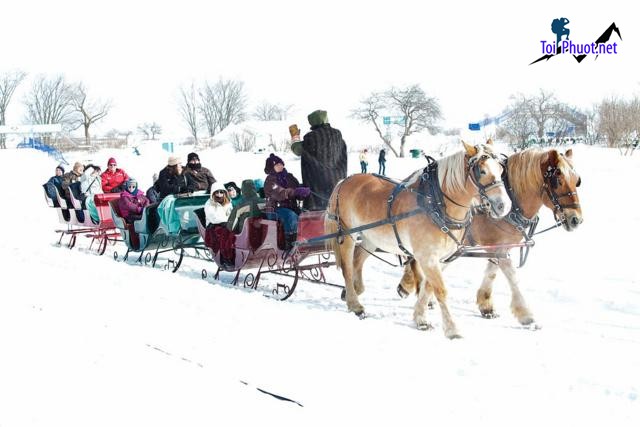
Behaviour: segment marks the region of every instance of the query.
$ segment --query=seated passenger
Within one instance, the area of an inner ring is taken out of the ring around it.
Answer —
[[[241,190],[234,181],[230,181],[232,182],[225,183],[224,186],[226,188],[228,195],[233,207],[235,207],[242,202],[242,194]]]
[[[234,265],[235,251],[234,252],[235,235],[226,228],[227,222],[232,209],[226,190],[222,188],[216,188],[211,194],[210,200],[204,206],[207,230],[205,238],[205,244],[209,247],[213,249],[214,253],[220,251],[220,262],[223,267],[230,267]]]
[[[70,206],[72,205],[71,203],[70,196],[73,195],[77,200],[84,201],[84,198],[81,191],[80,186],[80,178],[84,171],[84,165],[79,162],[75,162],[73,168],[70,172],[65,173],[62,178],[62,188],[65,196],[68,200]]]
[[[160,199],[158,190],[155,188],[155,184],[158,180],[158,174],[154,172],[152,179],[152,186],[147,190],[146,195],[152,205],[153,204],[159,203]]]
[[[133,178],[129,178],[125,184],[125,191],[123,192],[118,200],[118,206],[121,216],[129,223],[133,223],[133,222],[141,219],[143,210],[149,204],[149,200],[142,191],[138,189],[137,181]]]
[[[107,169],[101,176],[101,183],[104,193],[116,193],[124,191],[125,182],[130,178],[123,169],[117,168],[117,163],[114,158],[110,158],[107,165]]]
[[[209,169],[201,166],[200,160],[198,154],[189,152],[187,165],[184,171],[185,175],[192,180],[195,187],[193,191],[197,191],[202,190],[209,194],[213,185],[216,181]]]
[[[232,206],[226,191],[222,188],[216,188],[211,194],[210,200],[204,206],[206,221],[206,226],[208,227],[216,225],[222,225],[226,226],[227,221],[232,210]]]
[[[195,186],[191,180],[183,173],[183,169],[180,160],[177,156],[170,156],[166,167],[159,172],[158,180],[154,184],[155,189],[159,192],[159,202],[167,196],[171,194],[175,195],[194,191]]]
[[[284,229],[286,246],[285,249],[289,249],[296,239],[297,231],[298,215],[300,211],[297,205],[297,200],[307,198],[311,192],[308,187],[300,187],[297,179],[284,168],[284,164],[283,160],[272,153],[266,161],[264,172],[268,174],[264,184],[264,190],[266,198],[266,215],[268,219],[278,219],[282,224]]]
[[[62,178],[65,171],[63,165],[58,165],[55,170],[55,175],[50,178],[44,185],[45,190],[49,198],[53,200],[54,206],[58,207],[59,205],[56,193],[56,189],[61,196],[65,195],[62,186]]]
[[[98,223],[100,218],[96,207],[93,195],[103,193],[102,189],[100,172],[101,172],[100,167],[89,163],[85,168],[84,174],[80,177],[80,187],[85,206],[89,212],[94,223]]]
[[[227,228],[237,234],[241,234],[244,223],[247,218],[260,217],[262,213],[260,208],[264,206],[264,199],[259,197],[253,180],[249,179],[242,182],[242,201],[237,205],[232,210],[227,223]]]

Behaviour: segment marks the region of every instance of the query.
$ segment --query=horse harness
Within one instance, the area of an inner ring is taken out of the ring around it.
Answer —
[[[434,224],[454,241],[460,250],[468,232],[471,219],[471,211],[468,211],[464,219],[459,220],[449,216],[446,212],[445,198],[458,206],[467,207],[459,204],[445,194],[440,187],[438,179],[438,165],[436,160],[430,156],[426,156],[428,164],[422,172],[417,190],[408,187],[411,176],[400,183],[383,175],[371,174],[395,185],[387,201],[387,219],[345,230],[339,215],[339,203],[340,187],[337,192],[335,214],[328,214],[328,217],[338,223],[338,231],[329,235],[321,236],[322,239],[337,237],[340,244],[345,236],[380,226],[390,224],[394,232],[399,249],[411,260],[414,256],[403,244],[397,228],[397,222],[420,213],[428,215]],[[478,165],[480,160],[484,160],[490,157],[497,158],[492,154],[488,154],[478,148],[479,154],[470,158],[467,163],[470,177],[474,185],[483,199],[487,198],[486,192],[496,186],[502,185],[502,180],[497,180],[487,185],[480,184],[480,171]],[[398,215],[392,215],[393,205],[398,195],[404,191],[408,191],[417,194],[418,208]],[[458,240],[451,230],[465,230],[462,239]]]

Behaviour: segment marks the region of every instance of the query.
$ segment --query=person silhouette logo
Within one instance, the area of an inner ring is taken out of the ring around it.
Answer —
[[[560,51],[560,42],[563,35],[566,35],[566,40],[570,39],[569,38],[570,30],[564,27],[570,22],[567,18],[563,17],[552,20],[551,29],[554,34],[556,34],[556,50],[558,54]]]

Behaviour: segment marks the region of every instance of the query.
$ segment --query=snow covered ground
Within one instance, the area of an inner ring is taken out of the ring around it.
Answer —
[[[539,237],[526,266],[520,271],[521,289],[542,329],[534,331],[520,326],[509,312],[509,290],[501,275],[495,285],[495,304],[502,316],[491,321],[480,317],[474,303],[485,262],[461,258],[445,272],[451,308],[464,339],[447,341],[440,327],[424,333],[411,324],[413,299],[399,300],[395,290],[401,271],[372,259],[364,266],[367,289],[362,300],[370,316],[364,322],[347,312],[337,289],[301,282],[291,300],[280,302],[228,285],[229,274],[220,282],[201,278],[201,269],[213,270],[213,264],[187,258],[177,274],[112,259],[114,249],[122,255],[124,246],[110,247],[102,258],[86,251],[88,243],[80,240],[74,250],[56,246],[56,213],[45,206],[40,185],[52,175],[56,162],[33,150],[0,150],[0,182],[4,182],[0,248],[0,426],[191,426],[264,425],[400,425],[405,422],[435,425],[594,425],[631,426],[640,423],[640,282],[637,241],[640,213],[637,208],[637,185],[640,174],[640,156],[622,157],[614,150],[577,146],[573,157],[583,183],[579,190],[585,221],[575,233],[555,230]],[[199,155],[221,182],[263,176],[264,155],[237,154],[224,147]],[[111,155],[146,188],[166,160],[166,152],[145,145],[139,158],[129,150],[97,153],[90,159],[104,166]],[[397,179],[424,165],[424,159],[388,159],[388,173]],[[299,177],[299,161],[286,156],[287,168]],[[291,399],[299,404],[274,398],[258,389]],[[352,173],[359,170],[355,155],[349,162]],[[551,223],[550,213],[543,212],[541,226]],[[441,319],[437,308],[431,316],[438,327]],[[334,267],[328,275],[341,280]],[[372,155],[370,167],[378,165]]]

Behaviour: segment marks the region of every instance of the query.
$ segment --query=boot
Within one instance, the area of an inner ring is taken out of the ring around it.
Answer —
[[[293,244],[297,239],[297,233],[286,233],[285,236],[285,250],[288,251],[292,249],[293,248]]]

